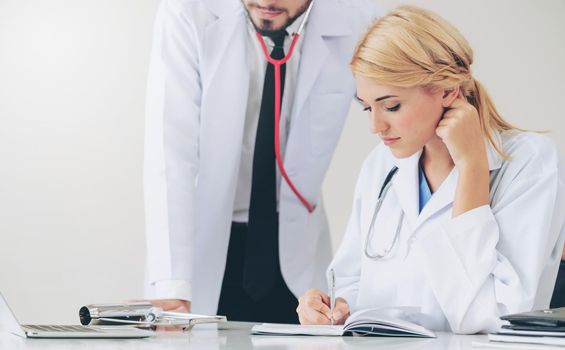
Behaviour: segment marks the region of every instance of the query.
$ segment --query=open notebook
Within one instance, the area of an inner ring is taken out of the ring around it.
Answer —
[[[437,336],[433,332],[419,325],[395,316],[395,313],[385,309],[366,309],[355,312],[348,317],[344,325],[301,325],[279,324],[270,324],[266,323],[257,325],[252,328],[252,333],[258,335],[301,335],[324,336],[346,336],[350,335],[361,336],[382,336],[405,337],[427,337],[434,338]]]

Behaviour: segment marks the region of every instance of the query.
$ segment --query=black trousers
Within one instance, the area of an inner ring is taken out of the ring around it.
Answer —
[[[296,311],[298,303],[296,298],[288,288],[280,273],[280,264],[277,266],[274,287],[266,297],[256,302],[251,299],[243,288],[243,271],[247,238],[247,224],[232,222],[227,259],[218,308],[217,315],[226,315],[229,321],[267,322],[272,323],[299,323]],[[278,243],[273,254],[277,255],[278,262]]]
[[[565,307],[565,261],[561,261],[560,264],[556,281],[553,294],[550,305],[550,309],[551,308]]]

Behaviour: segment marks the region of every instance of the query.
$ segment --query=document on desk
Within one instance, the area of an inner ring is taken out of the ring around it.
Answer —
[[[252,328],[252,334],[259,335],[300,335],[323,336],[380,336],[403,337],[417,337],[436,338],[435,333],[415,323],[399,318],[391,316],[390,310],[376,309],[367,309],[356,312],[349,317],[343,326],[337,325],[300,325],[278,324],[261,324],[257,325]]]
[[[220,323],[228,321],[225,316],[213,315],[202,315],[196,314],[164,311],[148,302],[132,302],[134,303],[112,304],[92,304],[81,307],[79,311],[79,317],[82,325],[114,325],[125,324],[148,327],[157,326],[178,326],[191,329],[194,325],[204,323]]]

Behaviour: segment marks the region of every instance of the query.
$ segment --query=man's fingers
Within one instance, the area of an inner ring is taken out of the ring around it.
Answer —
[[[190,304],[188,301],[177,299],[156,299],[150,301],[154,306],[162,308],[164,311],[183,312],[190,312]]]

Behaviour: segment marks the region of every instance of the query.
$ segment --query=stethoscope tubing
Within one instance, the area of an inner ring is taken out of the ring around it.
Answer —
[[[283,163],[280,148],[280,123],[281,101],[281,90],[280,86],[281,78],[281,65],[286,63],[291,57],[297,42],[308,19],[313,6],[314,0],[312,0],[308,8],[305,13],[304,18],[298,29],[298,31],[292,34],[292,41],[288,51],[282,59],[275,59],[271,57],[264,41],[260,33],[256,32],[256,36],[261,46],[264,56],[268,62],[274,66],[275,80],[275,106],[274,110],[275,126],[275,139],[274,144],[276,160],[281,174],[285,181],[296,196],[308,211],[309,213],[313,212],[315,208],[301,193],[294,184],[287,173]],[[248,13],[248,20],[253,24]]]
[[[270,56],[262,36],[256,31],[256,36],[261,45],[264,55],[268,62],[274,66],[275,80],[275,108],[274,112],[275,116],[275,139],[274,144],[276,160],[281,173],[288,185],[297,197],[310,213],[313,212],[314,208],[312,204],[300,193],[288,175],[284,166],[280,150],[280,122],[281,100],[281,90],[280,86],[281,80],[281,65],[286,63],[290,59],[295,46],[301,34],[295,33],[293,34],[293,38],[288,53],[281,59],[275,59]]]
[[[392,179],[399,169],[396,166],[391,169],[387,175],[379,192],[379,194],[367,233],[365,241],[364,249],[364,253],[367,258],[374,260],[381,260],[389,256],[393,249],[398,239],[402,225],[403,220],[404,216],[404,211],[401,211],[395,234],[393,241],[388,249],[384,249],[383,253],[379,253],[371,254],[369,251],[370,247],[369,246],[371,240],[372,240],[374,228],[374,224],[383,202],[389,189],[392,185]]]

